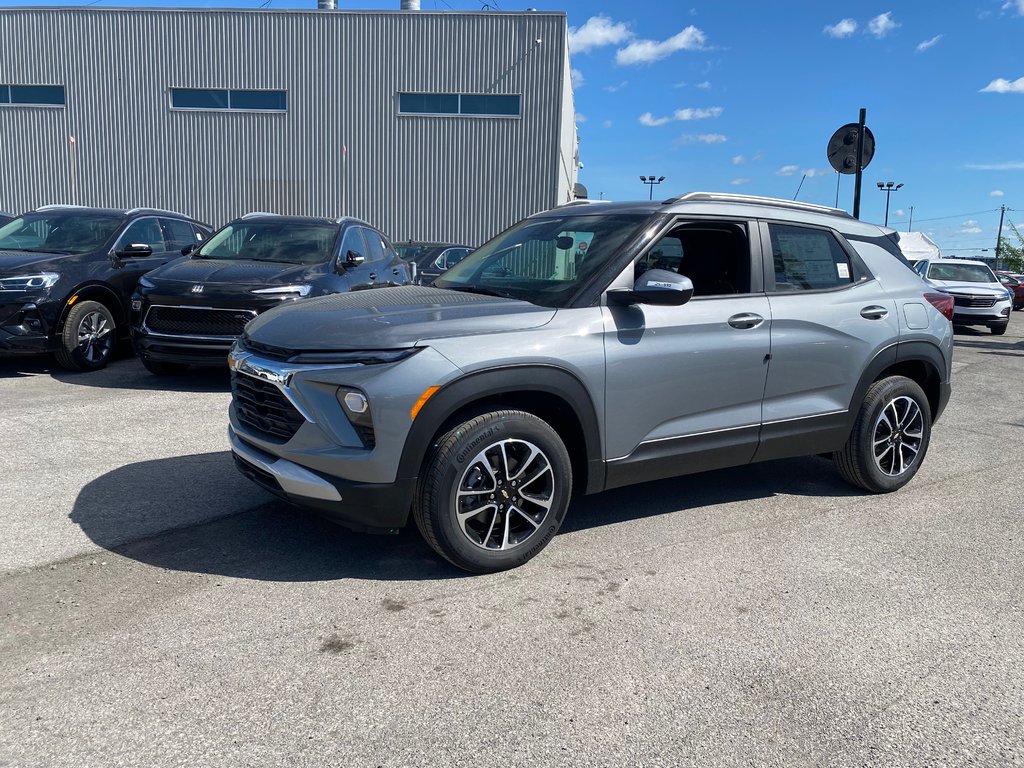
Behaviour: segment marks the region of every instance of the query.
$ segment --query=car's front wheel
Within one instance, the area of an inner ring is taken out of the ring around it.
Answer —
[[[55,355],[57,362],[64,368],[75,371],[92,371],[104,368],[111,357],[116,339],[116,329],[113,315],[105,305],[94,301],[82,301],[73,305],[67,316]]]
[[[471,572],[485,573],[519,567],[541,551],[554,536],[565,516],[572,490],[572,464],[565,445],[551,426],[537,417],[521,411],[505,410],[486,413],[457,425],[436,441],[421,474],[413,510],[416,523],[430,547],[455,565]]]
[[[931,411],[926,395],[916,382],[901,376],[892,376],[872,383],[862,403],[849,439],[843,449],[832,455],[842,477],[849,482],[866,490],[878,493],[895,491],[911,480],[920,467],[929,446],[931,427]]]

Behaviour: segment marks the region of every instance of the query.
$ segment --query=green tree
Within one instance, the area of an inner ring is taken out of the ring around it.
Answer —
[[[1024,272],[1024,238],[1018,230],[1016,226],[1010,223],[1009,228],[1013,233],[1017,242],[1016,246],[1012,244],[1009,238],[1005,236],[1000,238],[999,249],[999,267],[1008,271],[1019,273]]]

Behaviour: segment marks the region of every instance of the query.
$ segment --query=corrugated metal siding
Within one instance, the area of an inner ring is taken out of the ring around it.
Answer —
[[[379,225],[396,239],[451,240],[477,244],[526,215],[565,201],[564,139],[569,75],[565,61],[566,25],[564,14],[514,13],[192,11],[108,9],[18,9],[0,13],[0,82],[65,84],[67,109],[0,108],[0,168],[16,170],[0,179],[0,208],[21,211],[49,202],[71,202],[69,132],[76,136],[79,203],[117,207],[144,205],[181,210],[217,225],[253,209],[323,216],[354,215]],[[522,118],[398,116],[398,91],[522,94]],[[288,91],[288,113],[219,113],[170,110],[171,87],[281,89]]]

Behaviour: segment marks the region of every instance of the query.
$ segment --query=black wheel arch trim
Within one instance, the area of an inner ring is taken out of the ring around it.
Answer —
[[[586,494],[603,490],[605,468],[601,456],[601,442],[598,418],[591,397],[577,376],[558,366],[525,364],[473,372],[448,383],[428,400],[417,415],[407,436],[399,465],[398,479],[412,479],[417,477],[432,440],[444,424],[452,415],[476,402],[497,396],[535,393],[552,395],[558,398],[570,408],[580,426],[586,452],[587,477]]]
[[[888,369],[903,363],[920,362],[930,369],[939,384],[938,402],[931,403],[933,423],[938,419],[948,400],[949,392],[949,383],[946,375],[947,367],[945,357],[937,346],[927,341],[906,341],[893,344],[879,351],[862,373],[854,393],[847,416],[848,428],[852,429],[862,403],[870,386]]]
[[[78,286],[68,295],[63,304],[56,327],[56,333],[62,332],[68,315],[74,304],[69,303],[72,298],[76,297],[75,305],[80,301],[98,300],[99,295],[103,297],[100,303],[104,304],[113,314],[119,333],[126,333],[129,322],[128,311],[123,301],[111,287],[103,283],[88,283]]]

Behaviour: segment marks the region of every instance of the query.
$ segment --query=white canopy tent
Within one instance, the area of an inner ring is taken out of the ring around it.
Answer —
[[[922,259],[933,259],[941,257],[940,250],[936,243],[921,232],[898,232],[900,249],[908,260],[914,261]]]

